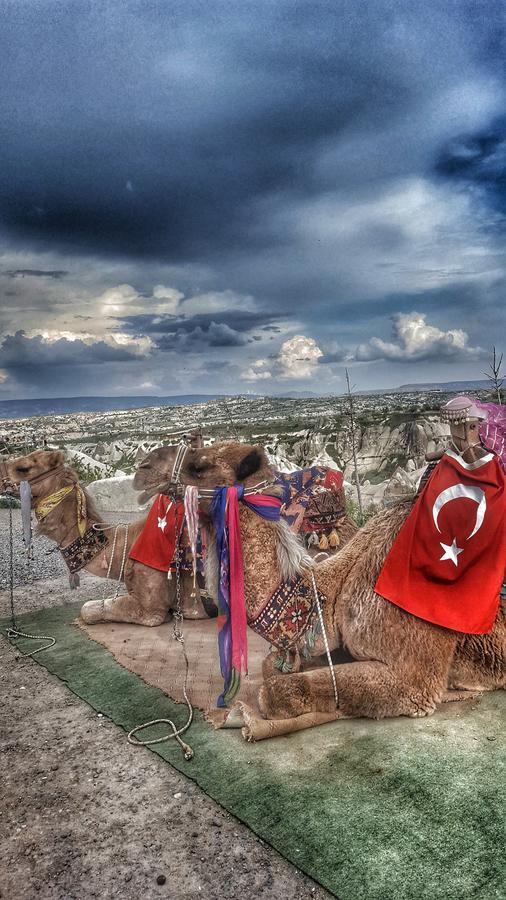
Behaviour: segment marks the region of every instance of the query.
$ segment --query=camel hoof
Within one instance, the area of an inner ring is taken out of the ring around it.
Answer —
[[[302,682],[298,685],[292,680],[295,676],[282,676],[272,676],[264,681],[259,691],[258,698],[259,707],[264,718],[273,719],[283,719],[296,717],[311,710],[309,697],[305,695],[304,686]]]
[[[104,606],[102,602],[94,600],[84,603],[80,612],[80,617],[83,622],[88,625],[98,624],[104,621]]]
[[[436,706],[435,705],[425,708],[419,708],[409,713],[409,718],[421,718],[430,716],[435,712]]]

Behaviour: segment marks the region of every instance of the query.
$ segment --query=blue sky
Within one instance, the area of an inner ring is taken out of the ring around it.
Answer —
[[[153,2],[1,2],[0,47],[3,69],[0,97],[0,398],[84,394],[164,394],[213,391],[273,393],[284,390],[343,391],[345,365],[360,389],[415,382],[481,377],[492,345],[504,346],[505,320],[506,140],[504,2],[454,0],[337,0],[333,2]]]

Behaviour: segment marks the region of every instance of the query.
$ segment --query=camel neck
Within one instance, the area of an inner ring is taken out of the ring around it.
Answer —
[[[277,556],[276,539],[276,530],[272,523],[262,518],[243,504],[239,504],[239,512],[242,542],[244,569],[244,585],[248,620],[254,618],[264,606],[280,582],[281,578]]]
[[[38,523],[38,529],[39,533],[57,542],[60,547],[65,547],[72,543],[80,534],[77,521],[76,491],[72,490],[42,519]],[[95,516],[90,516],[87,512],[85,523],[86,530],[99,520]],[[58,485],[44,498],[36,498],[37,505],[58,490]]]

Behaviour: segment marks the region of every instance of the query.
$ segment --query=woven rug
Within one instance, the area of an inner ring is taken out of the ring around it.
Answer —
[[[105,646],[119,663],[178,702],[183,702],[185,668],[181,645],[173,638],[173,625],[169,622],[155,628],[119,623],[110,623],[87,626],[77,621],[78,625],[94,640]],[[184,638],[189,665],[187,684],[187,692],[193,706],[205,712],[208,718],[218,724],[223,720],[223,713],[216,709],[216,701],[223,689],[223,680],[220,673],[217,640],[217,630],[216,620],[203,620],[183,621]],[[261,682],[262,661],[268,651],[268,646],[264,640],[253,632],[248,631],[248,674],[242,676],[240,691],[236,697],[255,709],[257,705],[256,699]]]
[[[193,761],[185,762],[175,742],[154,745],[152,750],[199,785],[207,793],[288,859],[343,900],[504,900],[505,719],[506,693],[496,692],[471,702],[445,704],[428,719],[343,720],[307,731],[254,744],[244,742],[238,730],[215,730],[198,711],[187,738],[195,753]],[[19,617],[20,628],[56,636],[57,645],[33,658],[66,683],[74,693],[126,731],[151,718],[170,717],[183,724],[187,709],[122,665],[102,645],[73,624],[80,606],[73,604]],[[139,767],[147,750],[139,748]]]

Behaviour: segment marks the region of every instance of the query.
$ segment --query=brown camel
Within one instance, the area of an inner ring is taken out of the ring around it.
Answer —
[[[110,542],[82,567],[95,576],[119,579],[124,555],[125,561],[123,579],[127,592],[115,598],[89,601],[81,608],[81,619],[88,624],[112,621],[127,622],[156,627],[163,623],[170,609],[175,607],[175,579],[168,580],[167,573],[144,565],[136,560],[128,559],[128,553],[141,532],[145,522],[145,517],[128,524],[128,531],[122,527],[118,529],[112,561],[111,552],[114,542],[114,528],[105,532]],[[76,472],[65,463],[64,454],[60,451],[36,450],[26,456],[12,459],[3,464],[4,481],[17,486],[23,480],[27,480],[31,486],[33,509],[62,489],[72,488],[44,518],[39,519],[38,532],[57,542],[61,550],[70,546],[79,536],[76,508],[80,488]],[[184,612],[190,617],[196,604],[192,596],[193,580],[190,574],[182,573],[181,586]],[[87,530],[103,520],[89,495],[83,490],[86,501],[85,526]]]
[[[477,691],[504,688],[506,680],[506,614],[501,607],[492,631],[484,635],[466,635],[435,626],[408,613],[375,593],[374,585],[391,546],[414,502],[404,501],[372,518],[338,554],[312,568],[322,603],[323,621],[331,650],[345,647],[356,662],[333,665],[338,698],[337,716],[383,718],[403,715],[413,717],[430,715],[451,689]],[[312,587],[311,570],[298,539],[279,524],[268,522],[240,503],[240,523],[243,547],[245,591],[248,623],[252,624],[282,580],[299,571],[308,590]],[[289,674],[278,674],[272,665],[272,653],[264,665],[264,682],[258,699],[263,715],[270,720],[300,717],[300,723],[314,724],[314,713],[336,714],[334,690],[328,665]],[[232,442],[186,452],[180,472],[181,484],[195,485],[208,494],[215,487],[241,482],[247,488],[264,481],[272,483],[273,474],[263,448]],[[157,492],[164,473],[169,481],[176,451],[169,447],[153,451],[142,463],[135,476],[134,487],[144,490],[144,499]],[[322,633],[310,651],[313,658],[323,653]],[[209,502],[204,495],[200,505],[205,517]]]

